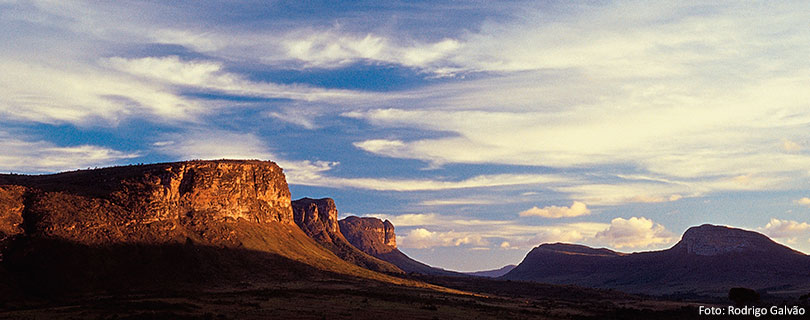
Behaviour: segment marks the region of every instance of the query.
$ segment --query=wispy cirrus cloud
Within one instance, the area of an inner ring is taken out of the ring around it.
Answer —
[[[168,84],[244,96],[254,96],[270,98],[280,98],[305,101],[326,101],[337,102],[343,99],[353,100],[370,99],[373,95],[347,90],[317,88],[306,85],[285,85],[266,82],[251,81],[240,75],[225,71],[222,63],[208,60],[184,60],[176,56],[164,56],[162,57],[147,57],[130,59],[118,57],[114,57],[101,61],[102,64],[119,71],[149,80]]]
[[[652,247],[664,247],[655,210],[635,218],[594,215],[600,222],[562,223],[514,217],[514,213],[537,204],[587,203],[587,209],[646,202],[645,207],[688,207],[693,198],[731,193],[806,189],[810,170],[807,146],[809,86],[810,30],[805,27],[807,3],[792,1],[776,3],[646,3],[622,1],[600,3],[530,2],[489,4],[388,2],[373,6],[346,2],[338,11],[330,4],[307,4],[305,8],[282,3],[208,2],[103,2],[6,1],[0,4],[1,41],[5,44],[0,59],[0,117],[5,124],[79,128],[74,137],[15,138],[40,153],[19,148],[5,158],[8,167],[26,170],[57,170],[63,167],[39,159],[67,158],[84,167],[125,161],[137,152],[150,161],[232,157],[276,160],[284,168],[291,185],[356,189],[362,196],[407,193],[397,208],[385,210],[442,209],[431,216],[412,216],[406,231],[422,228],[423,243],[452,244],[476,233],[490,246],[508,242],[510,247],[524,248],[552,240],[627,248],[652,243]],[[121,126],[138,126],[144,121],[151,124],[148,140],[112,146],[103,137]],[[683,228],[686,221],[668,221],[666,227]],[[142,151],[117,151],[145,145]],[[482,248],[472,241],[459,246]],[[462,213],[484,216],[476,221]],[[277,120],[296,126],[290,131]]]
[[[358,177],[351,178],[331,176],[327,172],[340,163],[325,161],[291,160],[285,159],[271,152],[269,146],[255,134],[232,132],[220,130],[202,129],[204,130],[190,130],[179,133],[161,136],[153,145],[155,150],[179,160],[188,159],[221,159],[225,158],[273,160],[284,168],[289,183],[310,186],[322,186],[336,188],[354,188],[381,191],[416,191],[495,187],[500,186],[544,184],[554,182],[563,178],[549,174],[505,174],[479,175],[459,180],[423,179],[383,178],[376,177],[372,178]]]
[[[154,116],[158,119],[171,120],[191,120],[194,114],[198,114],[204,110],[203,104],[199,100],[182,96],[162,86],[140,81],[124,76],[111,74],[96,66],[75,64],[71,65],[54,66],[27,61],[0,59],[0,68],[7,76],[0,79],[0,113],[8,120],[29,121],[45,123],[69,123],[83,125],[95,122],[100,122],[114,124],[124,119],[133,117]]]
[[[451,83],[413,91],[410,99],[386,108],[356,110],[342,115],[363,120],[382,128],[406,128],[450,132],[438,138],[373,137],[355,142],[356,147],[381,156],[422,160],[436,164],[463,163],[524,165],[563,168],[633,168],[621,173],[639,172],[677,183],[661,183],[653,193],[623,194],[603,202],[665,202],[685,196],[728,190],[769,190],[791,188],[801,184],[795,177],[806,177],[810,158],[794,141],[802,141],[802,130],[810,120],[806,105],[808,79],[802,75],[810,68],[800,57],[810,49],[801,39],[809,32],[789,22],[802,20],[788,4],[763,9],[775,14],[754,21],[744,14],[754,8],[747,4],[718,4],[706,7],[663,4],[640,7],[638,3],[618,2],[605,5],[572,5],[566,13],[549,23],[534,23],[537,19],[519,19],[503,24],[485,24],[480,30],[462,36],[463,46],[446,59],[463,68],[502,72],[482,79]],[[781,51],[778,47],[793,48],[774,62],[769,52]],[[577,190],[596,189],[593,181],[570,186]],[[626,189],[635,187],[619,180],[610,182]],[[780,29],[779,37],[763,31],[770,27]],[[529,9],[525,16],[543,15]],[[567,35],[575,33],[584,35],[572,40]]]
[[[138,157],[138,153],[125,152],[106,147],[88,144],[60,146],[47,141],[28,139],[0,131],[0,147],[3,151],[0,155],[0,168],[5,171],[33,173],[46,173],[117,164],[128,159]]]
[[[437,199],[420,201],[417,205],[428,206],[445,206],[468,205],[487,205],[496,204],[500,202],[495,200],[490,199],[474,198],[444,198],[442,199]]]

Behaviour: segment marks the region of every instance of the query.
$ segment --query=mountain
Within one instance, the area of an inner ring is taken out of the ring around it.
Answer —
[[[520,264],[501,278],[511,280],[527,280],[557,284],[572,284],[591,287],[617,289],[629,292],[660,295],[671,294],[692,294],[724,296],[731,287],[747,287],[775,294],[791,294],[810,290],[810,257],[775,242],[760,233],[722,226],[703,225],[688,229],[676,245],[666,250],[624,254],[605,249],[597,249],[571,244],[543,244],[531,250]]]
[[[364,268],[380,272],[395,273],[404,273],[398,267],[374,257],[358,249],[347,241],[341,232],[338,223],[338,212],[334,200],[330,198],[317,199],[304,198],[292,201],[293,217],[296,224],[308,235],[342,259]]]
[[[282,169],[273,162],[257,161],[219,160],[215,161],[194,161],[118,167],[33,176],[0,174],[0,290],[16,287],[41,293],[72,292],[106,290],[134,290],[144,288],[222,285],[347,277],[423,287],[427,285],[374,272],[345,261],[315,242],[295,224],[289,190]]]
[[[495,280],[476,277],[445,277],[411,274],[402,278],[369,270],[348,262],[324,247],[323,239],[339,239],[334,226],[337,213],[331,201],[311,200],[299,201],[301,213],[296,215],[283,172],[273,161],[216,160],[126,166],[34,176],[0,174],[0,319],[323,319],[327,318],[366,319],[392,318],[413,319],[523,319],[530,317],[549,319],[609,319],[630,314],[649,319],[664,315],[677,320],[698,313],[682,304],[652,305],[645,298],[601,290]],[[355,236],[369,240],[369,247],[398,254],[411,264],[433,272],[443,271],[415,262],[397,250],[393,225],[375,219]],[[632,311],[623,306],[645,304],[645,310]]]
[[[517,266],[511,264],[497,269],[480,271],[474,272],[465,272],[466,275],[481,277],[497,278],[502,276],[509,272]]]
[[[458,276],[464,274],[433,267],[412,259],[397,249],[394,227],[388,220],[383,221],[377,218],[349,216],[339,221],[340,231],[351,244],[364,252],[394,265],[406,272],[412,272],[430,275],[447,275]]]

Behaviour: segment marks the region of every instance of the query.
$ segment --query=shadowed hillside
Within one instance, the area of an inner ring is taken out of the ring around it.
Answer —
[[[725,296],[731,287],[748,287],[775,295],[796,296],[810,290],[810,257],[775,242],[759,233],[720,226],[705,225],[688,229],[679,243],[667,250],[624,254],[604,249],[595,249],[577,245],[563,244],[544,244],[533,249],[519,265],[502,278],[514,280],[529,280],[549,283],[578,285],[601,288],[613,288],[625,291],[660,295],[667,294],[691,294]]]

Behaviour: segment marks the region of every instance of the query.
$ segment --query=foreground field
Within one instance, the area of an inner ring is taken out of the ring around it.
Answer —
[[[688,304],[650,300],[614,292],[559,286],[537,285],[518,286],[526,292],[519,294],[515,291],[497,295],[486,292],[486,287],[481,293],[457,294],[421,288],[411,288],[369,281],[337,280],[292,282],[266,287],[255,287],[245,284],[240,288],[218,288],[205,291],[143,292],[138,294],[77,297],[53,301],[33,300],[2,305],[5,311],[0,312],[0,319],[629,319],[683,319],[697,316],[695,307]],[[473,279],[456,279],[456,284],[470,288],[482,284]]]

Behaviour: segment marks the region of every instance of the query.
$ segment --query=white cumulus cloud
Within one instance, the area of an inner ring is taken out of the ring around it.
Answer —
[[[460,233],[453,231],[442,232],[430,231],[424,228],[416,228],[403,235],[398,235],[398,246],[405,248],[410,248],[421,249],[435,247],[448,247],[465,245],[482,246],[488,245],[488,242],[483,239],[480,235],[469,233]]]
[[[810,198],[808,197],[803,197],[803,198],[793,201],[797,204],[805,206],[810,206]]]
[[[609,227],[595,235],[595,240],[603,242],[615,248],[647,248],[658,245],[671,243],[674,238],[673,234],[665,229],[665,227],[652,221],[653,220],[642,217],[632,217],[628,219],[620,218],[616,218],[612,220]]]
[[[541,208],[536,207],[520,212],[519,215],[523,217],[530,216],[536,216],[548,218],[554,218],[575,217],[585,215],[589,215],[591,211],[584,202],[574,201],[570,207],[560,206],[549,206]]]
[[[772,218],[764,227],[759,229],[768,236],[776,239],[783,240],[789,243],[795,243],[800,239],[810,240],[810,224],[803,222],[799,222],[791,220],[787,220]]]

